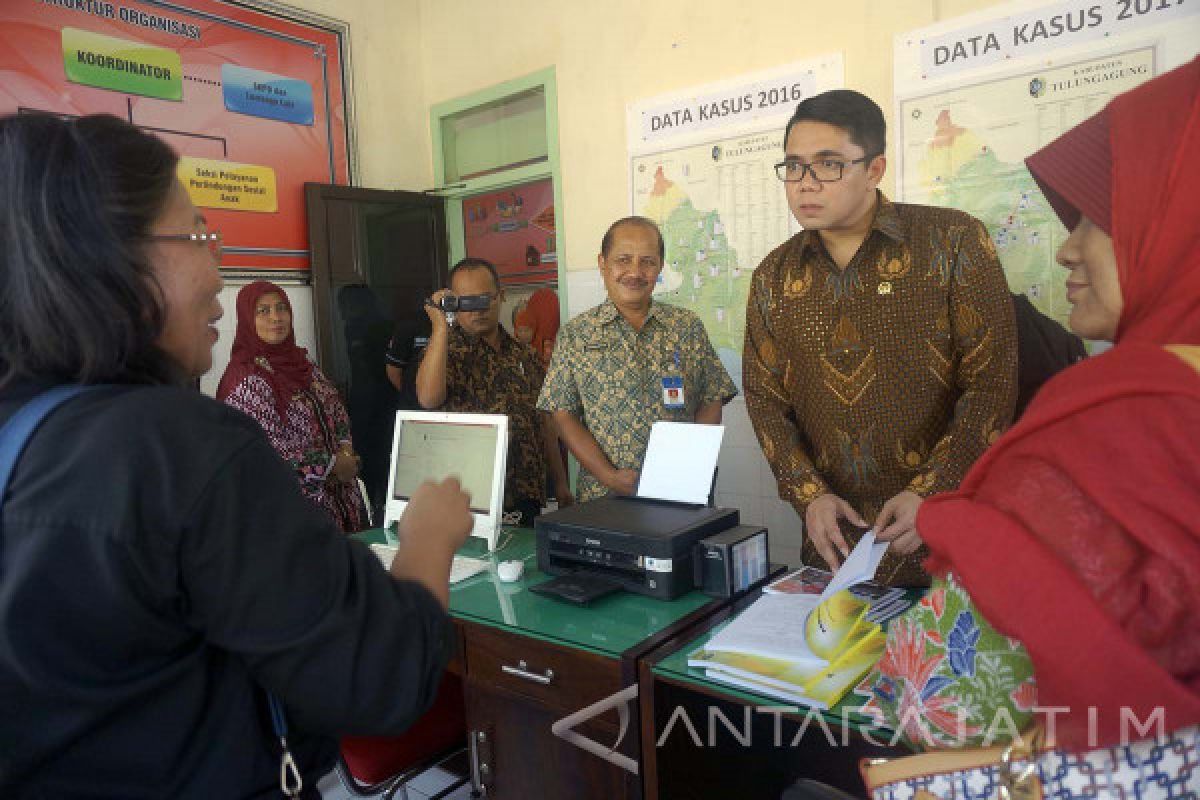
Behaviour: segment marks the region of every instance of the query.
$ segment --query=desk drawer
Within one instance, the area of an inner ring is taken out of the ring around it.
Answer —
[[[614,659],[520,635],[475,625],[464,626],[468,678],[474,681],[529,697],[544,705],[570,712],[580,709],[616,692],[621,688],[619,662]]]

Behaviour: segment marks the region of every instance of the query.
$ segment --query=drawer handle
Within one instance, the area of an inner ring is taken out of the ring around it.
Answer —
[[[502,671],[508,674],[512,675],[543,685],[550,685],[554,678],[554,673],[552,669],[547,669],[541,674],[529,671],[528,664],[525,660],[520,660],[517,667],[506,665],[501,665]]]

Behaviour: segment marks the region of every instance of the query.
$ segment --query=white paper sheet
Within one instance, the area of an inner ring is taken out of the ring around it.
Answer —
[[[813,653],[805,638],[805,623],[809,614],[821,600],[815,595],[787,595],[777,594],[762,596],[710,639],[706,646],[708,650],[736,652],[798,662],[809,661],[818,666],[823,666],[828,662]]]
[[[876,541],[873,529],[864,534],[844,562],[834,574],[832,579],[820,596],[823,600],[844,589],[861,582],[873,579],[878,566],[888,547],[888,542]]]
[[[641,497],[702,505],[707,502],[724,432],[724,426],[661,421],[653,424],[640,475],[637,494]]]

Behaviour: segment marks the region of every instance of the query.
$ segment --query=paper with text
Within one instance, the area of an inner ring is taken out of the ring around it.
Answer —
[[[827,661],[813,653],[806,639],[806,621],[809,614],[819,603],[821,598],[810,595],[763,595],[711,639],[707,646],[709,650],[730,651],[776,659],[809,661],[823,666]]]

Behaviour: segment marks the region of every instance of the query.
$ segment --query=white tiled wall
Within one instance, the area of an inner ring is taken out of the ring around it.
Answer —
[[[756,439],[743,399],[740,395],[724,408],[723,421],[726,429],[718,462],[717,505],[738,508],[743,523],[767,526],[772,561],[794,565],[799,564],[802,532],[801,520],[790,505],[779,499],[775,479]]]

